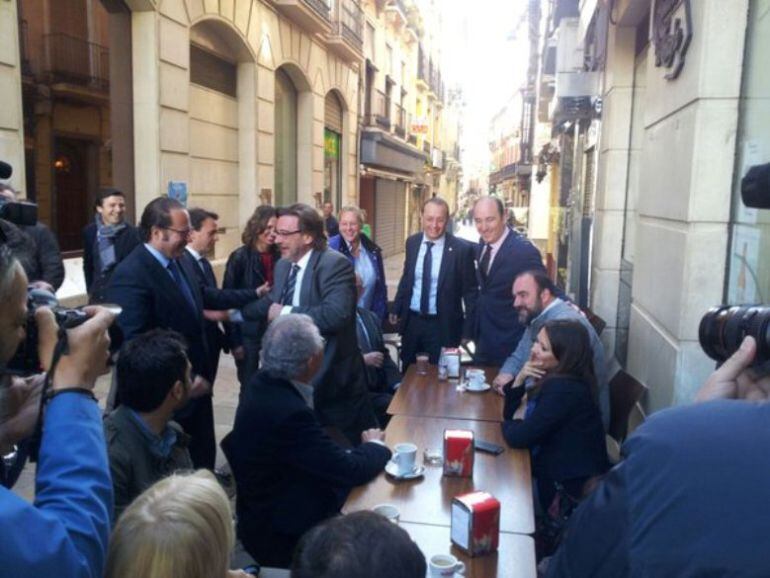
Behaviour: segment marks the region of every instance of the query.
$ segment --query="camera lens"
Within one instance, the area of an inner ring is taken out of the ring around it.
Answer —
[[[744,338],[749,335],[753,337],[757,344],[757,352],[754,363],[762,363],[770,358],[770,307],[761,306],[721,306],[710,309],[701,320],[699,328],[699,341],[705,353],[714,360],[723,361],[730,357],[740,346]]]

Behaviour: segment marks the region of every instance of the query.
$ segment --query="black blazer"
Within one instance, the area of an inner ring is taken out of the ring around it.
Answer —
[[[464,337],[471,338],[472,324],[477,306],[478,286],[474,271],[473,245],[446,232],[444,248],[438,282],[437,308],[442,346],[457,347]],[[423,233],[418,233],[409,237],[406,242],[406,253],[404,267],[393,306],[393,312],[401,318],[402,331],[409,313],[414,284],[416,261],[423,238]]]
[[[218,289],[215,277],[208,278],[194,258],[186,249],[180,258],[180,263],[188,278],[195,280],[199,287],[205,309],[220,310],[240,307],[257,299],[256,291],[245,289]],[[221,350],[226,349],[227,345],[224,333],[220,328],[218,323],[204,320],[207,341],[209,346],[210,363],[215,372]]]
[[[362,357],[358,345],[355,325],[356,297],[354,270],[348,259],[337,251],[326,249],[321,251],[314,250],[308,262],[300,288],[300,306],[292,308],[292,313],[304,313],[312,318],[326,342],[322,367],[314,379],[315,408],[324,425],[335,425],[346,434],[352,443],[359,443],[361,430],[376,426],[376,420],[369,401]],[[274,284],[270,293],[258,301],[250,304],[243,309],[243,319],[266,319],[269,307],[274,303],[279,303],[282,290],[288,279],[292,263],[282,258],[276,265],[274,276]]]
[[[373,392],[384,392],[393,393],[392,387],[401,381],[401,374],[384,342],[380,320],[374,312],[358,306],[357,312],[360,316],[365,327],[369,345],[368,349],[359,336],[359,343],[362,353],[381,352],[384,356],[383,364],[380,368],[365,366],[368,389]],[[360,327],[356,329],[360,334]]]
[[[316,416],[293,385],[289,381],[261,372],[254,374],[244,389],[236,414],[232,432],[226,436],[221,445],[234,474],[237,490],[236,508],[238,520],[238,534],[248,552],[262,564],[287,566],[291,558],[291,547],[303,533],[324,519],[337,513],[351,487],[367,483],[380,473],[391,456],[390,449],[375,443],[365,443],[349,451],[335,443],[323,430]]]
[[[592,398],[588,384],[581,380],[567,376],[552,376],[543,381],[532,415],[523,420],[511,419],[519,405],[525,392],[525,387],[507,388],[502,427],[503,436],[512,448],[538,448],[533,457],[533,476],[558,482],[601,474],[609,468],[600,410]]]
[[[495,257],[485,283],[480,274],[478,264],[483,246],[481,243],[475,247],[476,273],[479,290],[473,334],[473,338],[476,343],[476,362],[488,365],[501,366],[511,352],[515,350],[525,328],[519,323],[517,311],[513,307],[512,287],[517,274],[529,270],[544,270],[542,258],[537,248],[528,240],[509,229],[509,233]]]
[[[92,298],[91,302],[104,302],[104,292],[109,284],[109,280],[117,265],[130,254],[137,245],[141,244],[139,230],[129,224],[115,236],[115,245],[116,265],[97,278],[95,270],[96,241],[97,229],[96,225],[93,221],[83,229],[83,241],[84,245],[83,260],[83,267],[87,291]]]

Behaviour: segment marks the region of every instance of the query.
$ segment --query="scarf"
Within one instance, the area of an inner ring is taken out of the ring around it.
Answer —
[[[100,215],[95,215],[95,221],[97,228],[97,248],[99,256],[100,267],[99,268],[100,272],[105,272],[115,265],[116,260],[114,240],[118,233],[128,225],[124,222],[116,225],[105,225],[102,220]]]

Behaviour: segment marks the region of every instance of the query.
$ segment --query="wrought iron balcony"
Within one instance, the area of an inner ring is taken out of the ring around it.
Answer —
[[[332,9],[331,4],[331,0],[273,0],[275,6],[289,18],[311,33],[316,33],[329,34],[332,30],[331,13]]]
[[[430,86],[430,61],[421,44],[418,49],[417,76],[416,82],[418,87],[424,90],[428,90]]]
[[[406,138],[407,114],[405,110],[401,105],[397,104],[396,107],[395,121],[396,123],[394,129],[395,134],[400,137],[404,139]]]
[[[390,100],[383,91],[378,90],[374,92],[373,113],[376,124],[389,131],[391,126],[390,109]]]
[[[52,33],[44,36],[46,56],[45,71],[51,82],[75,84],[107,91],[109,84],[109,50],[105,47],[80,38],[60,33]]]
[[[360,61],[363,57],[363,38],[364,16],[363,10],[358,0],[335,0],[333,12],[333,23],[332,32],[329,36],[327,46],[343,58],[349,61]]]
[[[388,0],[388,1],[385,7],[386,12],[393,18],[394,23],[398,26],[403,26],[407,24],[407,9],[404,0]]]

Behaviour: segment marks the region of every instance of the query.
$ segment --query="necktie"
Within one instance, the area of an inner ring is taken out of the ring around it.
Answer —
[[[487,278],[488,270],[490,262],[492,249],[490,244],[485,244],[484,252],[481,259],[479,264],[482,280],[486,282]]]
[[[300,268],[298,264],[294,264],[290,272],[287,282],[282,291],[281,300],[281,305],[292,305],[295,289],[297,274]]]
[[[423,262],[422,283],[420,305],[420,313],[427,316],[430,312],[429,306],[430,300],[432,266],[432,248],[434,243],[429,241],[425,243],[427,246]]]
[[[190,288],[184,279],[178,265],[175,260],[171,259],[167,267],[180,291],[188,303],[194,311],[198,311]]]
[[[204,277],[206,281],[206,285],[210,287],[216,288],[217,284],[215,275],[212,267],[209,261],[203,256],[198,262],[204,274]]]

